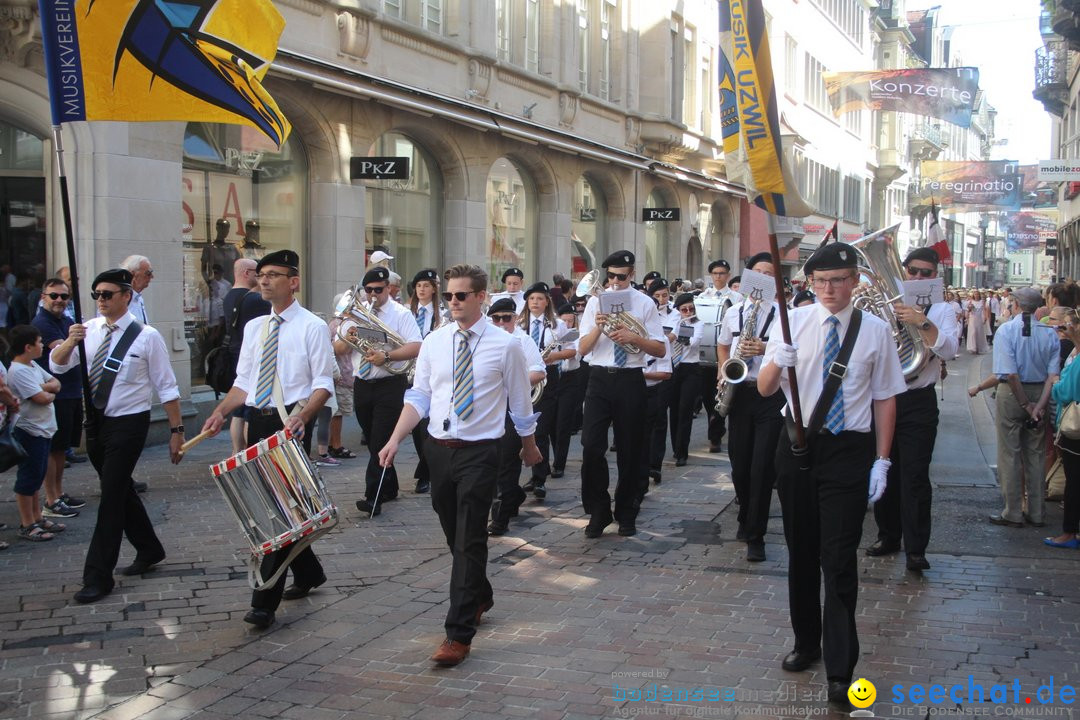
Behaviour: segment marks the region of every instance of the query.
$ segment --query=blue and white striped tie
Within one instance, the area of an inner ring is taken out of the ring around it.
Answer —
[[[454,372],[453,403],[455,413],[463,421],[469,418],[473,409],[473,379],[472,354],[469,345],[469,330],[459,330],[455,333],[459,340],[459,346],[455,355]]]
[[[542,349],[541,340],[542,338],[541,319],[534,319],[531,334],[533,341],[537,344],[538,348]]]
[[[416,321],[422,337],[426,336],[426,330],[427,322],[426,324],[427,311],[426,307],[420,307],[416,319]]]
[[[823,369],[823,383],[828,380],[829,373],[831,366],[839,354],[840,344],[838,333],[839,318],[832,316],[828,318],[829,327],[824,348]],[[841,385],[837,390],[825,419],[825,428],[835,435],[844,430],[844,415],[843,392]]]
[[[276,375],[278,340],[280,324],[283,320],[280,316],[272,315],[270,319],[270,326],[264,346],[260,362],[255,401],[255,407],[260,409],[268,407],[271,400],[274,382]]]

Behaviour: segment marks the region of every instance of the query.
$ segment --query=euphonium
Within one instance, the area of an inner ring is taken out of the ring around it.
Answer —
[[[381,352],[390,352],[406,344],[405,340],[398,335],[380,320],[362,299],[361,295],[355,287],[344,293],[335,310],[335,317],[342,321],[337,330],[337,337],[363,356],[372,351]],[[414,359],[400,361],[390,361],[381,366],[392,374],[398,375],[411,373],[415,363]],[[386,337],[385,343],[376,342],[358,333],[357,327],[384,333]]]
[[[871,280],[868,288],[857,288],[854,292],[854,306],[858,309],[872,313],[889,323],[897,346],[901,367],[907,382],[913,382],[931,359],[931,353],[925,344],[920,333],[913,328],[899,321],[893,309],[893,302],[903,301],[905,293],[903,283],[905,275],[896,242],[896,231],[899,226],[895,225],[889,228],[878,231],[851,243],[858,252],[862,261],[859,270]]]
[[[723,418],[729,413],[735,390],[735,386],[743,382],[748,377],[748,364],[742,357],[740,350],[741,345],[744,341],[753,340],[756,336],[756,329],[758,314],[762,300],[755,300],[749,312],[749,317],[745,319],[742,331],[728,359],[719,368],[720,377],[716,398],[716,411]]]
[[[631,333],[645,338],[649,334],[641,322],[631,314],[623,312],[607,314],[608,320],[601,328],[602,332],[609,337],[618,329],[628,329]],[[603,287],[600,281],[600,275],[598,270],[591,270],[582,277],[576,288],[577,297],[594,296],[603,291]],[[638,354],[642,352],[639,347],[631,343],[616,343],[628,354]]]

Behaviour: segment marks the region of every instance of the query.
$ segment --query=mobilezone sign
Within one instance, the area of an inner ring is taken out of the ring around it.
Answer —
[[[1038,171],[1038,180],[1044,182],[1080,181],[1080,161],[1076,160],[1046,160],[1039,162]]]

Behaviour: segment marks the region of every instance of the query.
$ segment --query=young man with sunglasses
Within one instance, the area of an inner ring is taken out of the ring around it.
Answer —
[[[721,444],[726,432],[725,419],[716,410],[715,402],[718,380],[718,363],[706,362],[700,365],[702,375],[701,396],[708,420],[709,453],[717,453],[721,452]],[[729,285],[731,274],[730,264],[726,260],[716,259],[709,264],[708,269],[713,285],[700,293],[699,298],[722,301],[722,308],[716,327],[722,326],[727,310],[743,301],[743,296]]]
[[[86,505],[84,500],[67,495],[62,488],[63,473],[67,449],[81,444],[83,416],[81,374],[78,368],[73,368],[56,376],[62,385],[53,402],[57,425],[57,430],[51,441],[44,484],[45,503],[43,514],[48,517],[70,518],[79,515],[78,509]],[[48,352],[64,341],[74,320],[65,313],[71,297],[69,286],[60,278],[49,278],[44,284],[37,313],[31,323],[41,334],[46,351],[37,361],[45,371],[49,370]]]
[[[640,489],[647,481],[648,468],[640,462],[641,448],[646,441],[645,425],[640,421],[647,413],[647,395],[643,372],[649,355],[661,359],[667,352],[661,323],[655,302],[648,296],[639,292],[630,292],[622,311],[640,321],[648,336],[643,337],[622,326],[606,335],[602,328],[612,317],[600,311],[600,299],[596,296],[589,298],[580,326],[579,351],[591,364],[584,406],[582,434],[582,499],[584,511],[591,517],[584,534],[589,539],[599,538],[608,525],[617,520],[619,534],[625,536],[636,535],[636,519],[640,505]],[[606,293],[630,289],[634,274],[635,258],[632,252],[621,250],[610,254],[602,263],[609,283]],[[613,428],[618,470],[613,513],[608,489],[610,484],[607,457],[609,425]],[[641,351],[633,353],[624,350],[631,343]]]
[[[893,305],[896,318],[920,334],[923,343],[935,357],[930,360],[916,378],[908,382],[907,390],[896,397],[896,420],[888,481],[884,495],[874,506],[874,515],[878,530],[877,540],[865,551],[868,556],[884,556],[899,552],[903,540],[907,570],[921,572],[931,567],[925,556],[931,530],[932,489],[929,472],[936,438],[939,416],[935,386],[941,371],[941,363],[954,357],[959,347],[956,316],[949,304],[942,302],[923,307],[906,305],[898,302]],[[910,252],[903,263],[909,280],[937,277],[939,257],[932,248],[917,248]]]
[[[385,469],[385,477],[379,463],[379,452],[390,437],[401,411],[408,380],[405,374],[393,374],[386,369],[387,363],[405,361],[418,357],[423,338],[415,319],[409,309],[390,298],[390,272],[387,268],[379,266],[368,270],[363,277],[362,288],[369,301],[369,309],[380,321],[405,341],[403,345],[390,351],[373,350],[364,355],[353,350],[353,364],[356,369],[353,386],[354,410],[359,424],[368,441],[369,459],[366,471],[365,498],[356,502],[357,509],[373,515],[379,513],[381,503],[396,499],[399,493],[399,485],[396,470],[392,465]],[[343,352],[351,346],[338,339],[334,344],[335,351]],[[383,487],[379,491],[380,479]]]
[[[132,273],[120,267],[100,273],[93,282],[91,296],[95,301],[99,315],[84,324],[71,324],[67,338],[50,351],[50,369],[55,375],[75,369],[79,362],[78,342],[83,339],[96,413],[97,440],[88,446],[88,454],[100,478],[101,493],[96,523],[84,565],[83,586],[73,597],[78,603],[92,603],[108,595],[114,587],[113,575],[125,535],[137,551],[133,563],[119,572],[126,576],[141,575],[163,560],[166,555],[134,486],[132,475],[143,449],[149,429],[152,392],[156,393],[166,414],[171,432],[169,446],[172,463],[178,463],[184,437],[178,389],[169,352],[161,335],[153,327],[140,325],[128,310],[132,295]],[[118,362],[114,359],[118,345],[126,339],[131,343]]]

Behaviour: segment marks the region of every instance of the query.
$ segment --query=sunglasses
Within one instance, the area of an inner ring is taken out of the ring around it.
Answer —
[[[62,300],[66,301],[70,298],[70,294],[50,292],[46,295],[52,300]]]
[[[688,303],[683,305],[679,306],[678,310],[681,312],[693,312],[695,308],[693,304]]]
[[[925,278],[931,278],[935,271],[932,269],[918,268],[910,267],[910,266],[906,268],[908,275],[914,277],[919,276]]]
[[[441,296],[444,301],[448,303],[455,299],[460,302],[463,302],[471,294],[475,293],[476,291],[469,290],[471,291],[445,292],[441,293]]]
[[[606,274],[608,280],[616,279],[621,282],[627,280],[629,273],[616,273],[608,271]]]
[[[110,301],[115,295],[120,294],[120,291],[103,290],[105,291],[92,291],[90,294],[92,299],[95,300],[102,299],[106,301]]]
[[[366,286],[363,288],[366,293],[378,295],[388,288],[387,286],[379,287],[370,286]]]
[[[502,313],[497,313],[490,316],[493,321],[501,323],[505,323],[512,322],[516,319],[516,315],[509,313],[504,314]]]

